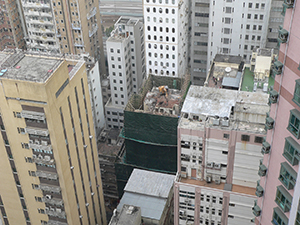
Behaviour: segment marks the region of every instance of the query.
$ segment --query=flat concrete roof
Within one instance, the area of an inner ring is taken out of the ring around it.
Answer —
[[[231,63],[240,64],[242,62],[242,58],[241,56],[231,55],[216,54],[214,61],[217,62]]]
[[[121,225],[140,224],[141,222],[141,211],[140,207],[132,206],[124,204],[121,210],[121,211],[111,218],[109,225]]]
[[[0,60],[1,69],[7,69],[7,71],[0,77],[3,78],[21,80],[28,81],[44,83],[51,75],[54,71],[63,61],[63,60],[52,58],[42,57],[31,55],[27,55],[22,52],[12,54],[8,57],[4,57],[5,53],[1,53]],[[2,58],[2,63],[1,61]]]
[[[236,101],[238,92],[234,90],[221,89],[206,87],[191,85],[183,105],[181,112],[184,113],[191,113],[197,115],[214,116],[225,117],[229,118],[232,106],[234,106]]]
[[[267,56],[271,57],[273,54],[273,49],[262,48],[258,48],[257,50],[256,48],[257,55],[260,56]]]

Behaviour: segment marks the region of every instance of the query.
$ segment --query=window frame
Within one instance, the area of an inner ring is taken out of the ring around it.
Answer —
[[[290,115],[287,129],[289,130],[291,134],[292,134],[298,139],[300,138],[300,113],[297,109],[293,109],[291,110],[290,111]],[[295,124],[297,123],[296,120],[298,120],[299,122],[298,121],[298,126],[297,128]],[[295,120],[295,122],[291,123],[294,116]],[[293,130],[293,129],[297,130],[295,133]]]
[[[282,162],[281,165],[279,176],[278,178],[281,183],[289,190],[293,189],[296,183],[297,176],[297,172],[286,162]]]
[[[292,197],[293,198],[285,188],[281,185],[276,187],[278,188],[277,189],[275,197],[275,202],[283,211],[284,212],[289,212],[291,208],[292,201]]]
[[[300,79],[296,80],[295,81],[295,86],[294,93],[292,101],[297,105],[300,106]],[[298,102],[295,98],[295,95],[299,100]],[[299,93],[298,94],[296,93],[298,89]]]

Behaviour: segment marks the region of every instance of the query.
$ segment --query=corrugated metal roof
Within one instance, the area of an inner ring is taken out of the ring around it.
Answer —
[[[147,171],[146,170],[134,169],[125,187],[124,191],[127,192],[137,193],[139,194],[157,197],[160,198],[167,198],[170,190],[173,185],[174,180],[176,175],[172,175],[155,172]],[[131,203],[127,203],[125,204],[129,204]]]

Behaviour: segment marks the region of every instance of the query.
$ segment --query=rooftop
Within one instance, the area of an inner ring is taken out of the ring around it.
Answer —
[[[240,64],[242,61],[242,57],[240,56],[232,55],[216,54],[214,61],[217,62],[232,63],[236,64]]]
[[[116,21],[115,26],[122,25],[122,24],[127,25],[134,25],[138,23],[140,21],[136,18],[128,17],[121,16],[117,22]]]
[[[59,66],[63,61],[63,59],[33,55],[25,54],[22,52],[10,53],[8,58],[6,53],[0,52],[0,66],[2,71],[6,70],[1,77],[2,78],[21,80],[43,83],[49,78],[55,69],[59,67]]]
[[[242,60],[241,56],[226,55],[217,54],[214,59],[214,61],[212,65],[206,81],[207,85],[205,86],[212,87],[220,88],[233,89],[238,90],[241,82],[242,75],[242,71],[244,64]]]
[[[137,169],[134,169],[126,185],[124,190],[125,192],[118,206],[118,210],[119,212],[124,204],[128,204],[140,207],[142,213],[142,217],[149,218],[156,220],[160,220],[167,201],[170,192],[173,186],[175,175],[172,175],[154,172]]]
[[[135,225],[140,225],[141,223],[141,211],[140,207],[133,206],[125,204],[119,213],[117,212],[115,216],[114,214],[110,221],[109,225],[130,225],[128,224]]]
[[[139,194],[156,197],[161,198],[167,198],[172,187],[175,177],[176,176],[167,174],[149,171],[137,169],[134,169],[124,189],[125,192],[137,193]]]
[[[148,91],[144,100],[144,112],[146,112],[161,115],[175,116],[177,117],[179,113],[179,106],[181,98],[181,91],[176,89],[169,89],[169,91],[168,96],[164,95],[162,95],[159,91],[158,87],[153,87],[151,91]]]
[[[118,155],[124,141],[124,139],[119,137],[120,130],[118,129],[112,129],[108,130],[104,129],[100,134],[100,137],[98,143],[97,142],[98,148],[98,153],[102,155],[110,156],[114,156]],[[110,139],[117,140],[117,144],[113,144],[109,143],[108,139]]]
[[[271,57],[273,54],[273,49],[259,48],[255,50],[253,50],[257,52],[257,56],[266,56]]]
[[[219,129],[232,130],[244,130],[256,133],[265,134],[264,126],[265,122],[266,114],[269,110],[268,99],[268,94],[261,92],[248,92],[224,89],[219,89],[208,87],[204,87],[191,85],[181,111],[181,116],[178,127],[188,129],[202,130],[206,127],[211,127],[213,126]]]
[[[192,179],[181,178],[179,182],[183,183],[200,186],[210,188],[221,190],[224,190],[225,184],[226,183],[217,184],[214,182],[208,183],[205,181],[196,180]],[[231,192],[234,192],[242,194],[252,195],[256,196],[255,195],[256,188],[254,188],[238,185],[234,185],[233,183]]]

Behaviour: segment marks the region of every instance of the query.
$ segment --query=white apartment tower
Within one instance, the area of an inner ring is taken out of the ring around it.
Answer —
[[[188,31],[189,9],[189,1],[179,0],[145,0],[143,5],[144,9],[145,36],[147,67],[147,73],[160,76],[166,76],[181,77],[186,73],[188,54]]]
[[[214,0],[192,0],[191,29],[191,65],[192,83],[196,85],[203,85],[211,64],[216,54],[224,54],[241,55],[248,64],[251,59],[252,52],[254,48],[276,48],[277,42],[276,31],[283,21],[280,14],[283,1],[267,0],[266,1],[254,0],[237,1],[231,0],[218,1]]]
[[[106,43],[107,49],[107,54],[111,92],[111,97],[108,101],[105,106],[106,121],[109,128],[122,128],[124,119],[123,115],[123,111],[131,94],[133,93],[137,93],[142,84],[143,79],[146,77],[146,73],[144,47],[143,27],[143,23],[137,19],[122,17],[115,23],[115,29],[111,34]]]

